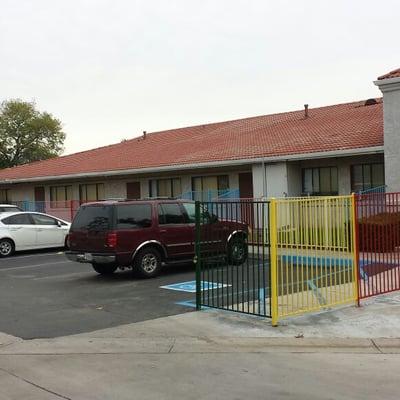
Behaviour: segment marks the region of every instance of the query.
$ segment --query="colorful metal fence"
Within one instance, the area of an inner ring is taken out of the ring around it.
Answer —
[[[269,243],[268,237],[269,201],[239,201],[196,202],[196,257],[197,261],[196,272],[197,291],[196,302],[198,309],[203,306],[268,317],[271,315],[270,308]]]
[[[197,231],[196,246],[198,262],[197,269],[197,306],[213,307],[259,315],[271,316],[273,326],[282,318],[352,302],[359,303],[361,299],[400,290],[400,193],[374,193],[345,196],[273,199],[269,201],[244,200],[232,202],[197,202]],[[234,264],[229,255],[230,247],[224,229],[245,232],[242,237],[247,258]]]
[[[271,217],[270,221],[271,249],[271,275],[272,321],[274,326],[279,318],[303,313],[328,307],[351,302],[357,300],[356,280],[357,278],[356,267],[354,216],[354,196],[340,196],[336,197],[321,197],[286,199],[271,199]]]
[[[372,194],[356,195],[356,201],[358,249],[359,273],[359,298],[361,299],[398,290],[400,290],[400,193],[376,193]]]

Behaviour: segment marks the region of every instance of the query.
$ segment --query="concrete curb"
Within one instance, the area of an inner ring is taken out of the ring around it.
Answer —
[[[183,336],[179,337],[116,338],[67,337],[54,339],[39,339],[27,341],[18,341],[0,348],[0,355],[44,355],[87,354],[127,354],[131,353],[144,354],[208,353],[271,353],[275,352],[286,353],[370,353],[395,354],[400,353],[400,339],[331,338],[286,338],[240,337],[204,337]]]

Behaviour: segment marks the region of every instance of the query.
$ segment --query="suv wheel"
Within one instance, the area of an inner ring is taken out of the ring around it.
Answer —
[[[161,258],[160,254],[158,250],[152,247],[148,247],[139,251],[139,252],[135,258],[134,263],[134,271],[138,272],[142,277],[147,278],[156,277],[154,276],[158,275],[161,269]]]
[[[110,264],[100,264],[92,263],[92,266],[94,270],[98,273],[102,275],[110,275],[112,274],[116,271],[117,267],[116,265]]]
[[[12,255],[14,252],[15,248],[14,244],[11,240],[7,239],[1,239],[0,242],[0,257],[6,257]]]
[[[246,242],[244,238],[236,235],[231,240],[228,245],[228,259],[230,263],[235,265],[239,265],[245,262],[247,258],[248,252],[247,246]]]

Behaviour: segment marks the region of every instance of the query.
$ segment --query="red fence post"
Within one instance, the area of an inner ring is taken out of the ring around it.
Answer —
[[[360,300],[361,292],[360,294],[361,289],[360,284],[361,284],[360,279],[360,268],[359,245],[359,228],[358,215],[359,197],[353,193],[353,221],[355,229],[354,230],[354,235],[353,239],[355,256],[356,279],[357,297],[357,306],[360,307]]]

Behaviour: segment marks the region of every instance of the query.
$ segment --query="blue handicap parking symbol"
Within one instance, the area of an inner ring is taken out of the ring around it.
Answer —
[[[195,293],[196,291],[196,281],[186,281],[188,282],[184,282],[168,285],[160,286],[160,288],[168,289],[178,291],[182,291],[191,293]],[[206,281],[201,281],[201,289],[202,291],[206,290],[210,290],[220,288],[231,286],[229,285],[221,283],[214,283]]]

